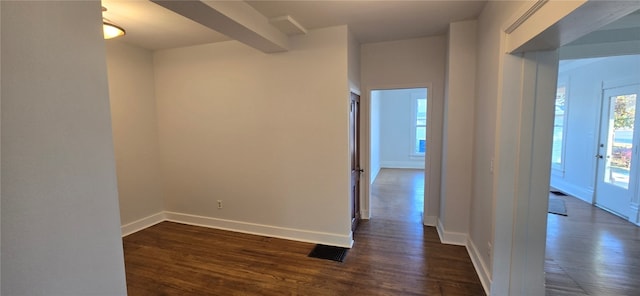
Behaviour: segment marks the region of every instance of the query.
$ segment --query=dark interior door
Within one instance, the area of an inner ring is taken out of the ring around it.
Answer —
[[[356,231],[360,217],[360,176],[362,172],[360,165],[360,130],[359,126],[360,120],[360,96],[354,93],[351,93],[350,122],[350,130],[351,176],[351,192],[352,214],[351,216],[352,220],[352,231]]]

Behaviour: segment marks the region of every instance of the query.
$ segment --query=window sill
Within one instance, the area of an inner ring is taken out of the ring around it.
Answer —
[[[564,178],[565,172],[562,168],[554,167],[552,167],[551,174],[553,176]]]

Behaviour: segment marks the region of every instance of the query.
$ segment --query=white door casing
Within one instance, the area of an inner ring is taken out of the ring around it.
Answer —
[[[637,100],[640,93],[640,85],[632,85],[623,87],[611,88],[603,90],[600,129],[600,135],[598,144],[596,184],[596,192],[595,201],[596,205],[626,219],[630,217],[630,210],[632,198],[637,190],[638,152],[639,136],[637,115],[635,111],[637,106]]]

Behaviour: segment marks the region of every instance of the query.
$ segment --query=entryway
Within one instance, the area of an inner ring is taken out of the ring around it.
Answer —
[[[597,159],[597,171],[595,204],[627,220],[633,214],[631,210],[632,198],[636,194],[638,164],[637,149],[633,149],[639,145],[640,137],[636,136],[638,123],[636,109],[636,100],[640,90],[640,83],[635,85],[604,89],[601,113],[601,123]]]
[[[640,140],[638,135],[637,98],[640,91],[640,54],[573,59],[571,55],[560,61],[556,99],[552,157],[551,186],[570,195],[606,210],[632,223],[639,224],[637,186],[638,180],[638,147]]]
[[[422,172],[421,184],[424,187],[424,173],[426,158],[429,154],[428,128],[430,127],[428,113],[429,107],[428,90],[425,86],[420,88],[404,88],[372,90],[370,94],[370,112],[369,117],[370,136],[369,154],[370,172],[369,178],[373,185],[379,176],[379,172],[386,169],[399,170],[408,169]],[[374,190],[371,186],[370,196],[366,197],[371,205],[369,211],[374,219],[379,215],[395,215],[402,218],[403,213],[389,212],[384,208],[374,208],[372,201]],[[419,212],[420,220],[424,209],[424,188],[420,190],[419,202],[410,204]]]

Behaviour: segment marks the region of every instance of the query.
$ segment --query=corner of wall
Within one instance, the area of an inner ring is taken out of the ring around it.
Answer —
[[[166,220],[166,214],[162,211],[146,217],[145,217],[127,224],[121,226],[122,237],[124,237],[152,226],[162,222]]]
[[[478,275],[486,295],[490,295],[491,279],[491,274],[489,269],[487,265],[482,259],[482,257],[470,236],[466,242],[466,248],[476,272]]]
[[[433,227],[437,227],[439,221],[437,216],[424,216],[423,219],[423,225]]]
[[[468,238],[468,234],[465,233],[451,232],[445,230],[441,220],[438,219],[437,227],[437,231],[440,239],[443,244],[457,245],[462,246],[466,246]]]

